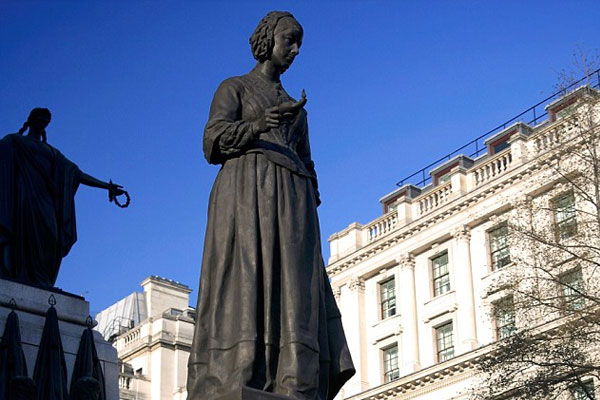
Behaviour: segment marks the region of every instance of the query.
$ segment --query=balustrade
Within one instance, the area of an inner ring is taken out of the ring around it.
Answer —
[[[514,166],[520,166],[527,158],[522,157],[524,152],[529,157],[535,157],[573,139],[580,132],[577,117],[573,115],[557,121],[545,123],[535,128],[535,133],[528,137],[524,136],[525,143],[517,143],[520,147],[510,147],[486,159],[482,159],[480,164],[475,165],[467,171],[468,184],[461,180],[453,180],[462,187],[455,187],[453,192],[452,181],[445,182],[413,199],[410,205],[412,215],[418,218],[423,217],[448,203],[453,194],[463,194],[471,190],[478,188],[504,174]],[[359,247],[377,240],[400,228],[400,222],[397,209],[378,218],[362,228],[362,243]],[[402,221],[410,221],[403,218]],[[513,161],[513,150],[515,159]]]
[[[475,168],[472,172],[475,180],[475,186],[478,186],[502,174],[507,171],[512,163],[512,154],[509,148],[503,152],[500,153],[490,160]]]
[[[447,202],[452,192],[451,182],[448,182],[434,189],[433,191],[426,193],[418,198],[419,215],[423,215],[439,207]]]
[[[553,126],[551,129],[544,130],[535,136],[532,141],[534,153],[539,154],[551,149],[570,138],[574,136],[577,130],[578,124],[575,118],[571,118],[558,125]]]
[[[364,228],[366,231],[368,236],[367,238],[370,243],[380,237],[385,235],[393,230],[397,227],[398,220],[398,216],[397,209],[388,213],[383,216],[372,222]]]
[[[123,340],[123,347],[126,347],[131,345],[139,341],[140,339],[141,331],[140,327],[136,329],[131,331],[125,334],[122,340]]]

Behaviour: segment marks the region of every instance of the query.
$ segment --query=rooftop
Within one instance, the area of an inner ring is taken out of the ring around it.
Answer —
[[[355,222],[344,229],[331,235],[328,239],[331,251],[328,266],[329,276],[337,274],[364,258],[416,234],[433,223],[438,222],[502,189],[506,185],[525,176],[529,170],[536,167],[536,160],[565,143],[576,138],[579,124],[573,111],[591,98],[600,109],[600,69],[593,72],[592,79],[587,80],[585,85],[579,86],[580,80],[534,106],[544,105],[544,114],[536,117],[532,125],[517,120],[523,113],[501,125],[501,129],[492,130],[399,182],[402,186],[382,197],[383,215],[363,225]],[[477,147],[480,141],[484,146],[471,156],[457,153],[471,145]],[[426,175],[426,170],[429,175],[416,184],[406,183],[407,179]]]
[[[465,155],[474,159],[489,152],[489,143],[493,141],[495,137],[520,122],[525,124],[530,127],[536,126],[548,121],[548,108],[559,106],[563,101],[563,97],[579,85],[581,85],[597,89],[600,88],[600,68],[589,73],[582,78],[574,82],[568,84],[555,93],[523,111],[517,115],[502,123],[433,162],[409,175],[397,182],[396,184],[399,188],[411,182],[416,187],[424,187],[432,182],[432,172],[447,161],[459,155]]]

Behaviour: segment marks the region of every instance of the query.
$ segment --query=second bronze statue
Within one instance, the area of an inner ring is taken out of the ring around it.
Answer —
[[[249,40],[257,64],[248,74],[230,78],[221,83],[214,96],[204,134],[204,154],[209,163],[221,165],[210,196],[195,329],[189,362],[187,387],[189,400],[244,399],[282,399],[323,400],[332,399],[354,372],[339,313],[326,273],[322,256],[317,207],[320,202],[316,176],[309,143],[305,93],[297,102],[283,88],[279,76],[292,65],[302,43],[303,29],[296,19],[288,12],[270,12],[261,21]]]
[[[0,140],[0,277],[43,288],[51,288],[55,284],[62,258],[66,256],[77,239],[75,218],[74,197],[80,184],[108,190],[109,200],[127,194],[120,185],[102,181],[82,171],[55,148],[47,143],[46,128],[51,120],[51,112],[45,108],[34,108],[18,133],[7,135]]]

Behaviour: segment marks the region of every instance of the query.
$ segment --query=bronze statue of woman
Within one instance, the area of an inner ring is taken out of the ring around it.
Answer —
[[[332,399],[354,372],[339,313],[326,273],[322,257],[317,208],[319,201],[316,175],[310,154],[304,92],[301,101],[295,101],[282,87],[280,77],[292,64],[302,43],[303,29],[293,16],[286,12],[270,12],[260,22],[249,41],[257,64],[248,74],[230,78],[221,83],[214,96],[204,134],[204,154],[209,163],[221,165],[210,196],[194,337],[188,365],[188,400],[238,398],[242,387],[267,392],[293,399]]]
[[[27,120],[18,133],[7,135],[0,140],[0,278],[8,279],[43,288],[51,288],[55,284],[62,258],[66,256],[76,240],[74,197],[79,184],[108,189],[110,198],[126,193],[118,185],[101,181],[83,172],[56,149],[47,143],[46,129],[51,119],[51,112],[45,108],[35,108],[31,112]]]

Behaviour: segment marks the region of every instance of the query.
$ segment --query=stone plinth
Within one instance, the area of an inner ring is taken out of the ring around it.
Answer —
[[[62,342],[66,360],[69,385],[80,340],[83,331],[86,327],[86,320],[89,314],[89,303],[82,297],[58,290],[49,291],[10,281],[0,279],[0,336],[4,331],[7,317],[11,310],[10,302],[12,298],[16,303],[15,311],[19,317],[22,343],[25,354],[29,376],[32,377],[47,310],[49,306],[48,300],[51,294],[56,300],[55,306],[58,316]],[[103,339],[99,332],[94,331],[96,349],[103,368],[106,385],[107,400],[118,400],[118,362],[116,349]]]
[[[246,387],[242,387],[235,390],[224,396],[219,397],[214,400],[294,400],[290,397],[283,395],[265,392],[250,388]]]

